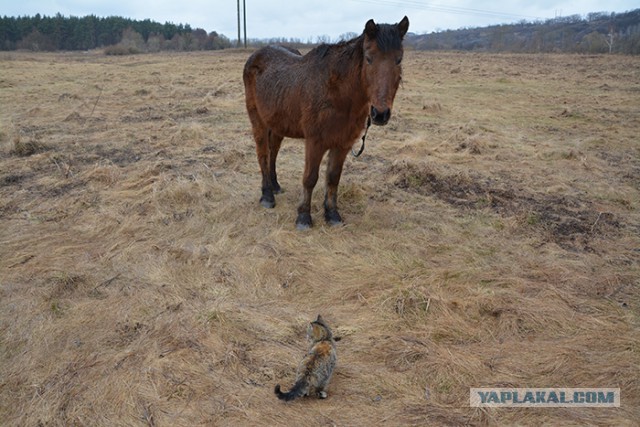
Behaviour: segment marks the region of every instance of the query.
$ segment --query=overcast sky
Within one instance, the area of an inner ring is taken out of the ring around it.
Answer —
[[[246,4],[248,38],[272,38],[276,37],[297,38],[303,41],[314,40],[319,36],[327,36],[334,40],[344,33],[361,33],[367,20],[372,18],[377,22],[396,23],[406,14],[410,20],[410,32],[427,33],[438,30],[516,22],[524,19],[530,21],[577,14],[584,15],[590,12],[622,12],[640,8],[639,0],[610,0],[605,2],[593,0],[492,0],[427,1],[407,0],[327,0],[315,1],[293,0],[244,0]],[[204,28],[207,32],[216,31],[232,39],[237,39],[237,0],[18,0],[3,0],[0,14],[5,16],[42,15],[54,15],[59,12],[64,15],[84,16],[91,14],[99,16],[121,16],[140,20],[148,18],[161,23],[169,22],[188,24],[193,28]]]

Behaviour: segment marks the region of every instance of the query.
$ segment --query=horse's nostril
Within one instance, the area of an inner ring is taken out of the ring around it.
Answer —
[[[385,124],[389,121],[391,114],[391,110],[388,108],[383,111],[379,111],[376,107],[372,106],[371,109],[371,118],[375,124]]]

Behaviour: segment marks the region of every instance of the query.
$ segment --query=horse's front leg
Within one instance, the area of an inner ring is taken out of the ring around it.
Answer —
[[[326,189],[324,205],[325,213],[325,219],[327,223],[333,226],[343,224],[342,219],[337,208],[337,193],[343,167],[349,148],[335,148],[329,151],[326,179]]]
[[[318,180],[319,174],[319,168],[324,152],[320,147],[319,144],[315,144],[306,140],[305,153],[305,165],[303,179],[303,187],[302,200],[298,207],[298,213],[296,221],[297,230],[304,230],[308,229],[312,226],[311,209],[311,202],[313,190]]]

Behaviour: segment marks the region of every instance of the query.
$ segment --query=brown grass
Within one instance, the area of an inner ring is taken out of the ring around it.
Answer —
[[[365,155],[346,163],[340,201],[347,226],[335,230],[321,224],[321,185],[313,202],[318,225],[307,234],[294,231],[302,168],[302,144],[289,140],[282,148],[280,174],[285,189],[274,211],[260,208],[258,167],[244,107],[241,70],[248,51],[107,57],[100,54],[14,54],[1,58],[0,125],[0,418],[5,425],[445,425],[634,424],[640,417],[640,296],[640,117],[638,107],[640,58],[612,56],[506,55],[407,52],[404,80],[390,125],[371,129]],[[337,330],[339,366],[325,402],[311,399],[284,405],[273,396],[273,385],[291,383],[304,343],[304,324],[320,312]],[[469,387],[548,387],[621,387],[621,409],[469,409]]]

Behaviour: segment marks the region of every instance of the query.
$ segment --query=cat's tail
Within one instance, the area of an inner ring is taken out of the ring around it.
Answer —
[[[275,393],[278,398],[285,401],[290,401],[294,399],[305,395],[308,384],[306,378],[300,378],[294,385],[290,390],[290,391],[285,393],[281,391],[279,384],[275,386]]]

